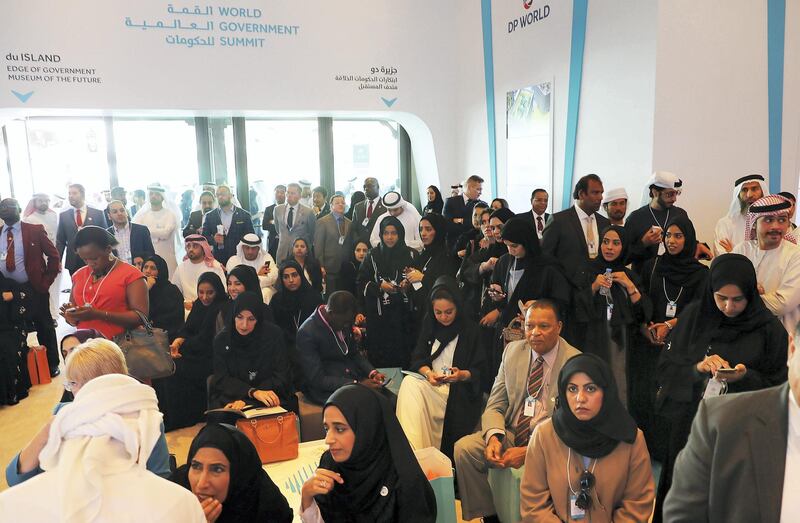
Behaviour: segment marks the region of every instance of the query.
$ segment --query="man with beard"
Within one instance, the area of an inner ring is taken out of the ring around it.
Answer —
[[[216,198],[213,192],[209,191],[203,191],[200,196],[199,201],[200,209],[192,211],[190,214],[189,220],[182,232],[184,238],[193,234],[202,234],[202,228],[205,215],[213,209],[214,209],[216,202]]]
[[[744,241],[746,220],[748,208],[751,204],[769,193],[764,177],[758,174],[751,174],[740,178],[735,181],[732,201],[727,215],[723,217],[717,222],[715,230],[715,251],[717,255],[732,251],[735,246]]]
[[[241,208],[233,205],[231,188],[225,185],[219,185],[216,191],[218,205],[217,209],[209,211],[205,216],[202,233],[213,247],[214,258],[224,266],[230,257],[236,254],[236,249],[243,236],[249,233],[255,233],[250,213]]]
[[[221,264],[214,259],[206,238],[201,235],[190,235],[185,238],[185,246],[186,256],[182,262],[170,276],[170,282],[177,286],[183,295],[185,305],[188,309],[197,298],[197,283],[200,275],[206,272],[213,272],[219,275],[222,282],[226,281],[224,270]]]
[[[112,225],[106,230],[116,237],[118,244],[116,248],[118,257],[122,260],[136,266],[141,269],[145,258],[155,253],[149,230],[145,226],[128,222],[130,221],[123,201],[114,200],[108,205],[107,212],[111,218]]]
[[[70,184],[68,190],[68,198],[71,208],[60,213],[56,237],[56,246],[61,257],[66,250],[66,256],[64,267],[72,274],[86,264],[76,253],[72,244],[75,236],[79,229],[88,225],[94,225],[106,228],[107,226],[103,211],[87,206],[85,200],[85,188],[80,184]]]
[[[275,258],[279,239],[277,231],[274,224],[274,211],[277,205],[281,205],[285,203],[286,197],[286,185],[280,184],[275,187],[274,194],[275,202],[264,209],[262,224],[262,230],[268,231],[267,250],[272,257]]]
[[[788,212],[791,205],[789,201],[778,195],[768,195],[750,204],[745,229],[745,240],[733,248],[732,252],[744,255],[752,262],[756,270],[759,294],[766,307],[781,320],[789,333],[793,333],[800,319],[800,247],[794,244],[796,240],[788,232],[790,221]]]
[[[35,193],[23,213],[22,221],[26,223],[42,225],[46,232],[48,238],[55,246],[58,224],[58,214],[50,208],[50,197],[44,193]],[[60,282],[61,284],[61,277],[59,272],[49,289],[50,303],[50,311],[51,315],[54,319],[58,317]]]
[[[27,310],[24,314],[27,320],[31,322],[32,330],[36,331],[39,342],[46,347],[51,378],[59,374],[59,364],[58,347],[53,319],[50,313],[49,298],[49,289],[61,269],[59,252],[48,238],[43,226],[20,222],[20,208],[16,199],[8,198],[0,201],[0,217],[5,223],[2,233],[4,238],[0,243],[0,272],[6,277],[18,283],[23,294],[30,296],[22,302]],[[100,220],[103,214],[97,209]]]
[[[132,222],[144,225],[149,229],[155,253],[166,261],[170,274],[174,272],[177,266],[176,251],[176,237],[180,221],[179,214],[164,206],[165,194],[165,188],[158,184],[151,184],[148,188],[149,204],[144,206]]]
[[[624,188],[615,188],[605,192],[602,202],[603,207],[609,220],[612,225],[624,226],[625,216],[627,212],[628,195]]]

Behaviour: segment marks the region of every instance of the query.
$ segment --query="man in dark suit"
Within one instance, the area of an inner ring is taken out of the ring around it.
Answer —
[[[363,189],[365,196],[365,200],[357,203],[354,208],[351,231],[353,246],[358,241],[362,241],[369,244],[370,236],[377,220],[382,214],[386,213],[386,209],[381,202],[379,182],[376,178],[370,177],[364,180]]]
[[[459,236],[472,228],[472,217],[474,205],[478,202],[482,191],[483,178],[473,175],[466,180],[464,194],[451,197],[446,199],[443,209],[443,215],[448,221],[447,244],[451,250]]]
[[[796,521],[800,515],[800,497],[797,490],[800,478],[800,360],[794,342],[800,332],[796,330],[788,349],[788,384],[757,391],[713,397],[701,402],[687,443],[676,459],[671,487],[664,504],[663,519],[672,523],[691,522],[749,522],[772,523]]]
[[[313,189],[312,194],[312,210],[314,211],[315,215],[318,220],[326,216],[331,212],[328,200],[328,191],[324,187],[318,186]]]
[[[216,201],[214,193],[209,191],[203,191],[200,196],[199,201],[200,205],[200,209],[191,212],[188,222],[182,231],[182,234],[184,238],[190,235],[197,234],[202,234],[203,221],[205,214],[214,209]]]
[[[263,214],[262,229],[268,232],[267,252],[275,259],[279,240],[277,230],[274,223],[274,212],[276,205],[281,205],[285,203],[286,195],[286,186],[281,184],[276,186],[274,192],[276,202],[266,207]]]
[[[116,186],[111,189],[109,193],[110,200],[107,200],[109,204],[114,201],[118,201],[122,202],[124,207],[127,207],[127,203],[126,192],[124,188],[119,186]],[[104,214],[107,224],[112,224],[111,215],[110,217],[108,205],[104,210]]]
[[[548,206],[549,200],[549,196],[546,190],[542,188],[536,188],[531,195],[531,210],[516,215],[533,223],[540,241],[542,239],[544,228],[551,214],[545,212]]]
[[[141,268],[145,259],[155,253],[149,229],[143,225],[130,223],[125,206],[123,202],[114,200],[108,206],[107,211],[111,219],[112,225],[106,229],[119,241],[116,248],[118,257],[122,260]]]
[[[71,208],[60,213],[56,239],[56,246],[61,257],[66,250],[66,256],[64,267],[72,274],[86,264],[76,253],[72,245],[76,232],[83,226],[92,225],[108,228],[103,211],[86,206],[85,199],[85,188],[79,184],[70,184],[68,190],[68,198]]]
[[[218,208],[208,212],[205,216],[202,233],[213,247],[214,258],[224,267],[230,257],[236,254],[236,249],[244,234],[255,233],[250,213],[233,205],[231,189],[227,186],[221,185],[217,187],[216,193],[218,204]],[[223,232],[219,232],[221,225]]]
[[[17,201],[11,197],[0,201],[0,219],[4,220],[3,236],[0,242],[0,271],[4,276],[17,282],[22,292],[30,294],[30,298],[26,304],[30,310],[26,311],[25,316],[32,324],[32,330],[36,330],[39,343],[46,347],[51,378],[59,374],[58,347],[53,319],[50,313],[49,300],[49,288],[61,270],[59,252],[49,239],[42,225],[24,223],[19,220],[21,210]]]

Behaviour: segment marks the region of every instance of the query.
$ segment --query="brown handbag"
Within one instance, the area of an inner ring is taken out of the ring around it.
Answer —
[[[524,326],[523,322],[520,318],[515,316],[509,323],[508,326],[502,329],[502,334],[505,343],[507,343],[524,339]]]
[[[262,464],[291,460],[298,458],[299,446],[299,440],[296,421],[296,415],[292,412],[236,420],[236,425],[239,430],[246,435],[256,448]]]

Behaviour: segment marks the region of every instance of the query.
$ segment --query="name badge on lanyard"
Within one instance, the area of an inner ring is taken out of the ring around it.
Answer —
[[[586,515],[585,510],[578,507],[576,503],[578,497],[574,494],[570,494],[570,519],[575,520],[581,520],[585,519]]]
[[[614,307],[613,303],[609,303],[607,306],[607,321],[610,321],[612,317],[613,313],[613,307]]]
[[[366,227],[367,226],[369,222],[369,218],[365,218],[362,222],[362,226]]]
[[[340,246],[343,245],[344,245],[345,238],[344,236],[340,236],[338,242]]]
[[[534,417],[536,412],[538,408],[538,400],[532,396],[528,396],[525,401],[523,415],[527,417]]]
[[[658,255],[662,255],[665,254],[666,250],[665,245],[662,241],[661,243],[659,243],[658,251]]]
[[[676,302],[672,301],[668,301],[666,307],[665,316],[670,319],[675,318],[677,311],[677,306]]]

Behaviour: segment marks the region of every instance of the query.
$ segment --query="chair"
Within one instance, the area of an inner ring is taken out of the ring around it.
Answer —
[[[296,392],[298,398],[301,442],[319,440],[325,438],[325,433],[323,427],[323,408],[305,399],[303,392]]]

